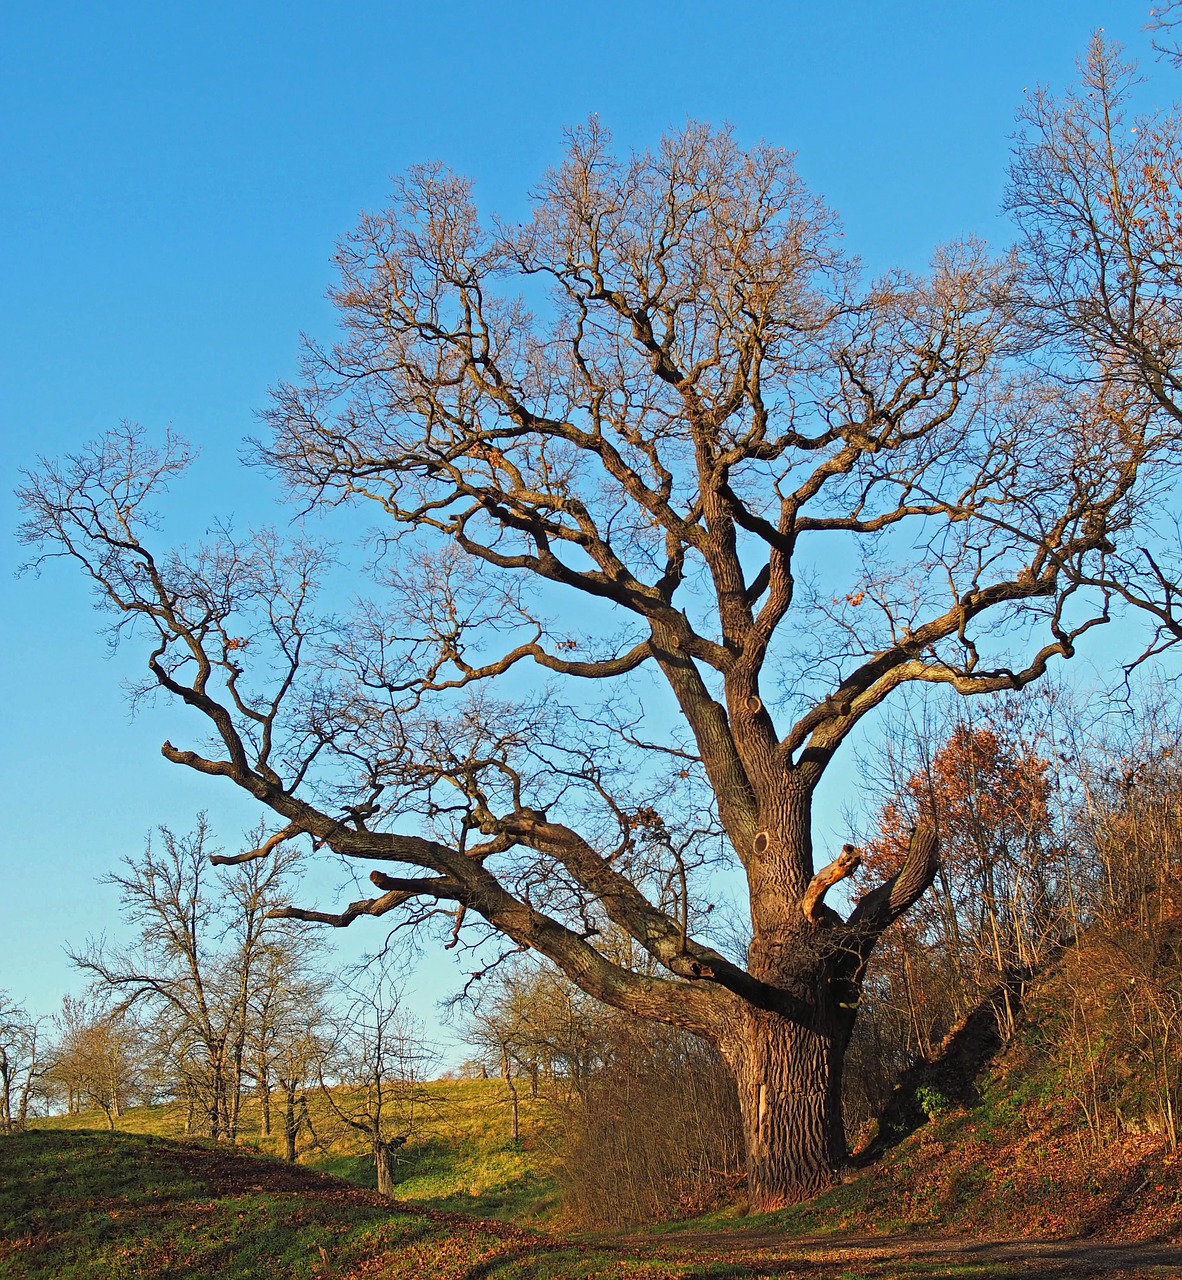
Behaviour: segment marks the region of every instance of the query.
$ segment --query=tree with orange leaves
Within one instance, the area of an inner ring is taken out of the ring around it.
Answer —
[[[933,891],[896,930],[881,954],[879,967],[907,1001],[916,1050],[928,1053],[941,1030],[1005,977],[1033,969],[1064,925],[1064,899],[1058,874],[1066,852],[1055,845],[1051,821],[1050,763],[1003,724],[958,723],[944,743],[909,777],[899,796],[882,806],[878,833],[866,848],[858,879],[867,886],[902,865],[914,824],[929,823],[937,830],[944,855]]]

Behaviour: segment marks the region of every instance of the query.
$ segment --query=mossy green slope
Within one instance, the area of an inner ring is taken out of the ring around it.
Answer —
[[[382,1200],[365,1188],[258,1155],[140,1135],[58,1130],[0,1136],[0,1276],[32,1280],[230,1280],[291,1280],[319,1277],[355,1280],[624,1280],[923,1280],[932,1275],[957,1275],[969,1280],[1007,1280],[1030,1273],[1010,1247],[999,1256],[955,1240],[877,1237],[797,1238],[767,1220],[681,1237],[571,1242],[514,1226]],[[1043,1274],[1143,1277],[1172,1274],[1182,1254],[1157,1247],[1136,1255],[1112,1255],[1117,1267],[1098,1271],[1094,1246],[1065,1254],[1066,1265]]]
[[[752,1274],[725,1264],[687,1268],[684,1262],[625,1257],[616,1249],[563,1242],[505,1224],[391,1203],[362,1187],[264,1157],[142,1135],[44,1129],[0,1138],[0,1276],[36,1280],[130,1280],[147,1276],[167,1280],[282,1280],[317,1277],[383,1277],[387,1280],[560,1280],[565,1277],[719,1277]]]
[[[440,1080],[421,1085],[412,1138],[396,1155],[397,1199],[522,1223],[542,1219],[553,1209],[558,1196],[548,1138],[553,1125],[552,1107],[523,1088],[519,1102],[519,1139],[511,1140],[509,1101],[503,1084],[494,1080]],[[376,1189],[376,1172],[362,1138],[338,1124],[323,1099],[311,1092],[308,1101],[310,1119],[323,1146],[305,1151],[301,1159],[308,1166]],[[184,1113],[178,1105],[132,1108],[116,1121],[117,1132],[183,1139]],[[278,1156],[283,1145],[278,1132],[263,1136],[256,1102],[248,1097],[243,1109],[239,1141],[264,1153]],[[94,1111],[75,1116],[59,1116],[35,1121],[37,1129],[102,1129],[106,1122],[101,1112]]]

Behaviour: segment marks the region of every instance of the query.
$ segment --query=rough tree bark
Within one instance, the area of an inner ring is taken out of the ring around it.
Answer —
[[[937,866],[938,848],[933,828],[923,827],[914,834],[903,870],[883,888],[865,899],[847,924],[820,900],[824,889],[853,872],[859,863],[855,851],[848,845],[833,863],[819,871],[797,899],[801,908],[794,914],[786,910],[772,927],[756,932],[749,953],[749,971],[776,990],[792,993],[808,1016],[788,1016],[750,1006],[718,1043],[736,1079],[746,1138],[749,1195],[752,1203],[767,1211],[824,1187],[848,1160],[842,1105],[842,1072],[866,968],[873,946],[887,925],[906,911],[930,885]],[[798,821],[788,828],[799,840],[802,828]]]

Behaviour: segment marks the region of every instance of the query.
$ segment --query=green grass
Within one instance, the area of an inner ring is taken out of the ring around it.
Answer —
[[[135,1277],[283,1280],[360,1272],[396,1280],[458,1280],[598,1276],[658,1277],[687,1274],[674,1263],[623,1258],[603,1248],[556,1244],[543,1236],[383,1202],[362,1190],[260,1157],[141,1135],[55,1130],[15,1134],[0,1139],[0,1276],[45,1280],[130,1280]]]
[[[540,1101],[521,1098],[521,1138],[511,1142],[508,1101],[500,1081],[435,1081],[396,1164],[396,1203],[377,1200],[373,1165],[356,1137],[333,1127],[327,1106],[313,1102],[313,1123],[325,1147],[304,1153],[310,1165],[350,1181],[352,1187],[264,1157],[280,1143],[259,1133],[257,1105],[248,1098],[239,1150],[170,1142],[183,1129],[183,1114],[168,1106],[130,1111],[110,1135],[101,1114],[39,1121],[37,1132],[0,1140],[0,1276],[53,1277],[343,1277],[484,1280],[613,1276],[733,1278],[807,1276],[822,1280],[914,1280],[939,1273],[988,1280],[1015,1273],[981,1259],[922,1255],[924,1232],[1056,1237],[1093,1234],[1176,1235],[1182,1218],[1176,1161],[1146,1137],[1086,1153],[1076,1144],[1067,1093],[1036,1045],[1017,1044],[981,1085],[978,1104],[967,1111],[935,1108],[932,1120],[875,1164],[804,1204],[767,1215],[744,1215],[739,1205],[650,1231],[645,1244],[597,1235],[560,1240],[532,1229],[559,1223],[550,1136],[560,1119]],[[904,1251],[882,1258],[847,1248],[842,1234],[901,1240]]]
[[[133,1108],[115,1120],[114,1132],[133,1133],[144,1135],[175,1138],[182,1135],[184,1120],[183,1111],[173,1104]],[[61,1115],[38,1118],[30,1122],[37,1130],[106,1130],[108,1126],[104,1113],[97,1108],[73,1116]],[[252,1136],[257,1134],[257,1124],[249,1126],[248,1131]]]
[[[710,1237],[677,1239],[677,1232],[627,1240],[561,1238],[516,1226],[382,1200],[360,1187],[250,1153],[144,1135],[63,1130],[58,1128],[0,1137],[0,1277],[18,1280],[231,1280],[313,1280],[330,1277],[376,1280],[745,1280],[797,1277],[812,1280],[921,1280],[934,1275],[990,1280],[1030,1274],[1024,1267],[923,1247],[922,1239],[897,1247],[839,1239],[792,1239],[791,1224],[817,1225],[805,1209],[728,1223],[715,1221]],[[853,1195],[849,1187],[835,1189],[831,1196]]]
[[[512,1221],[543,1221],[558,1203],[547,1139],[552,1120],[545,1102],[522,1093],[520,1100],[520,1140],[512,1143],[508,1101],[503,1084],[496,1080],[442,1081],[425,1085],[426,1100],[417,1105],[412,1139],[398,1152],[397,1196],[400,1200]],[[302,1152],[301,1163],[367,1187],[376,1188],[376,1172],[362,1138],[337,1123],[323,1100],[311,1093],[308,1100],[313,1125],[326,1147]],[[116,1121],[116,1132],[183,1138],[184,1114],[179,1106],[166,1106],[133,1108]],[[278,1155],[282,1148],[279,1110],[273,1113],[274,1133],[263,1135],[257,1104],[249,1096],[244,1103],[239,1142],[266,1154]],[[99,1110],[72,1117],[58,1116],[35,1122],[40,1130],[106,1129],[106,1118]]]
[[[367,1205],[317,1205],[265,1193],[220,1195],[207,1178],[193,1173],[193,1160],[178,1160],[179,1148],[160,1139],[132,1134],[42,1132],[9,1136],[0,1145],[0,1275],[83,1280],[92,1276],[113,1280],[139,1276],[223,1275],[228,1277],[311,1276],[325,1273],[323,1256],[347,1252],[366,1228],[382,1223],[385,1215]]]

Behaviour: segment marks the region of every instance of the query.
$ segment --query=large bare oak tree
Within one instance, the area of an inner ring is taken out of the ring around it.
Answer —
[[[468,183],[435,166],[410,171],[386,211],[366,217],[338,249],[340,341],[307,347],[300,383],[276,389],[262,454],[305,508],[367,506],[376,520],[373,567],[353,614],[334,617],[315,603],[332,558],[316,545],[264,532],[172,552],[154,548],[153,496],[186,465],[186,447],[126,429],[28,481],[29,538],[82,563],[117,619],[151,638],[150,680],[192,708],[211,734],[206,744],[163,746],[167,759],[242,787],[279,817],[273,841],[304,837],[374,869],[375,894],[338,912],[290,909],[291,916],[343,925],[363,916],[448,925],[458,939],[493,930],[546,955],[580,987],[618,1008],[685,1027],[713,1041],[732,1068],[745,1122],[751,1204],[767,1210],[818,1189],[845,1160],[840,1074],[867,963],[881,933],[928,888],[937,867],[937,833],[918,828],[901,869],[843,914],[823,899],[858,863],[856,849],[814,857],[811,814],[817,787],[855,727],[900,686],[919,681],[967,695],[1026,686],[1109,616],[1116,549],[1131,555],[1165,484],[1173,437],[1161,406],[1137,379],[1106,380],[1094,354],[1056,348],[1017,259],[994,259],[975,242],[941,250],[928,273],[862,280],[834,217],[802,184],[787,153],[694,125],[647,153],[618,158],[595,122],[572,133],[565,163],[542,179],[525,225],[480,222]],[[719,856],[738,860],[749,888],[750,944],[742,965],[711,941],[711,866]]]

